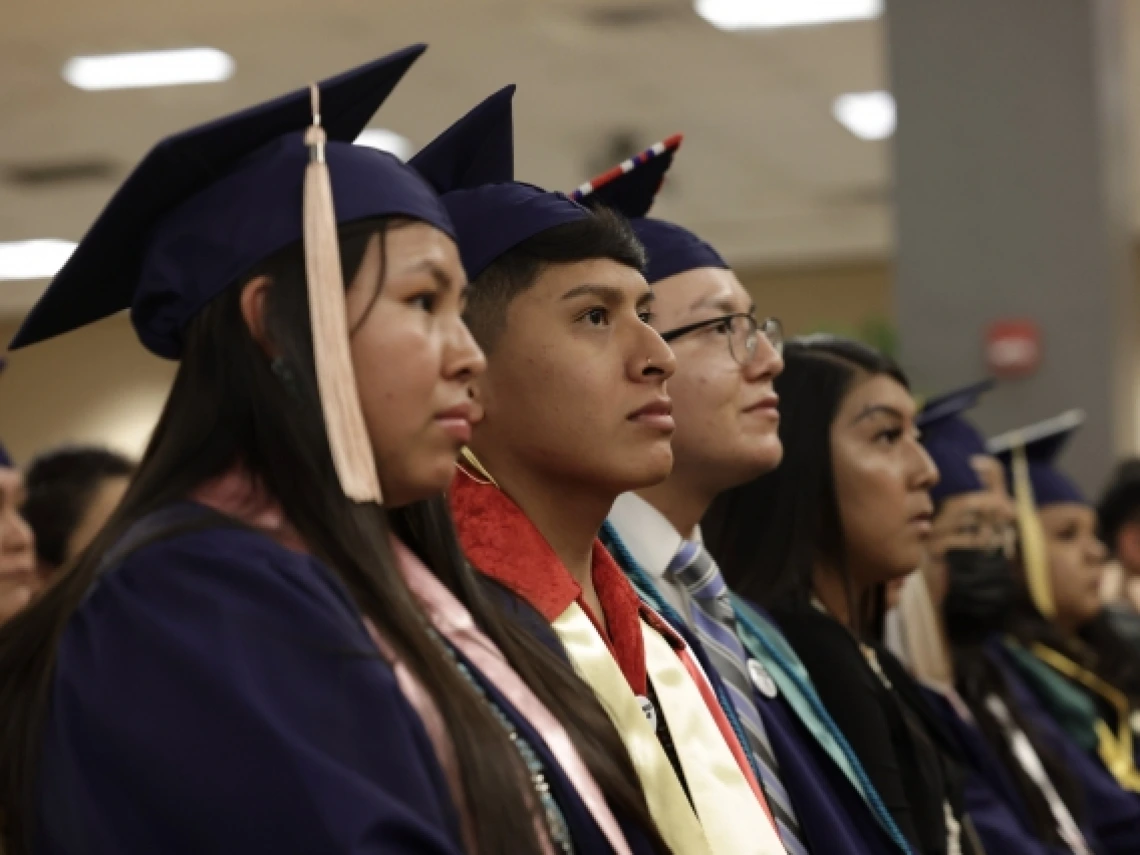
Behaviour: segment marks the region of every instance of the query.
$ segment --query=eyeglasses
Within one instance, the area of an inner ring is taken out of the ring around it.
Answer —
[[[783,353],[784,336],[781,322],[775,318],[768,318],[759,322],[749,313],[735,313],[698,322],[659,334],[667,343],[694,332],[708,328],[713,328],[726,336],[731,356],[741,365],[746,365],[754,358],[761,334],[778,355]]]

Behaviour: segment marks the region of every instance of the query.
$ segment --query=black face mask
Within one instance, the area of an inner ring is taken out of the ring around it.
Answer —
[[[944,558],[947,570],[947,591],[943,607],[947,635],[952,643],[976,643],[1006,629],[1012,614],[1017,592],[1016,582],[1008,559],[1002,550],[953,549],[946,552]]]

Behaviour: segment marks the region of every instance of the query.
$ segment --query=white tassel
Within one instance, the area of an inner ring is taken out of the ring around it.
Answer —
[[[325,150],[326,134],[320,125],[319,90],[314,84],[311,88],[313,123],[304,136],[311,155],[304,177],[303,215],[303,235],[312,341],[319,395],[331,454],[342,489],[347,497],[356,502],[383,502],[372,448],[357,390],[351,356],[343,275],[340,262],[337,225]]]

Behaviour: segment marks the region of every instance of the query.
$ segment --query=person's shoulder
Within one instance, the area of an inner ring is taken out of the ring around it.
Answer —
[[[325,618],[359,624],[356,609],[346,588],[322,562],[310,555],[286,547],[265,534],[219,515],[188,517],[184,509],[164,509],[135,523],[106,554],[80,612],[100,611],[113,600],[118,608],[130,605],[174,609],[181,615],[192,613],[197,605],[225,613],[228,607],[251,611],[285,607],[288,611],[322,613]]]

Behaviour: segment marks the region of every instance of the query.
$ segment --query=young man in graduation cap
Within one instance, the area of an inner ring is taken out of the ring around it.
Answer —
[[[683,640],[644,605],[596,537],[617,495],[656,483],[668,476],[673,459],[670,443],[674,427],[665,382],[675,371],[672,352],[648,324],[653,296],[642,274],[643,251],[627,225],[611,212],[593,213],[563,195],[513,181],[512,86],[478,106],[410,161],[438,190],[457,230],[462,259],[472,285],[466,318],[488,357],[488,370],[475,387],[484,412],[451,491],[451,506],[464,550],[475,568],[520,596],[543,616],[539,632],[565,653],[608,710],[628,746],[656,823],[676,854],[783,853],[753,773],[711,687]]]
[[[673,439],[674,467],[668,480],[618,497],[602,538],[643,597],[683,632],[697,637],[694,647],[717,674],[723,702],[747,747],[775,818],[783,843],[789,852],[854,853],[907,851],[906,843],[841,734],[825,711],[795,653],[770,621],[751,609],[746,617],[728,592],[716,564],[702,546],[698,524],[718,494],[774,469],[782,457],[774,379],[782,370],[782,331],[777,319],[757,321],[752,299],[718,251],[689,230],[647,215],[683,138],[676,134],[577,189],[573,195],[592,208],[612,208],[627,216],[648,254],[646,277],[656,293],[653,325],[674,350],[678,366],[669,383],[677,429]]]

